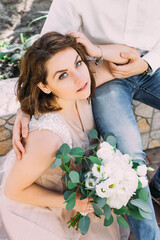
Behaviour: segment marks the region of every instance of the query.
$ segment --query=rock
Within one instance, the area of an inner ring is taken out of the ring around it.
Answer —
[[[8,139],[11,138],[11,133],[8,129],[4,128],[0,128],[0,141],[3,141]]]
[[[6,122],[3,118],[0,118],[0,126],[3,126]]]
[[[147,117],[151,118],[153,113],[153,108],[142,103],[141,104],[137,106],[135,110],[135,114],[143,117],[146,117],[149,118]]]
[[[12,148],[12,140],[10,139],[7,140],[2,142],[0,142],[0,155],[6,155]]]
[[[160,111],[158,112],[156,112],[153,117],[152,126],[152,130],[159,130],[160,128]]]
[[[146,120],[147,119],[140,119],[142,120],[138,121],[138,126],[140,130],[141,133],[145,133],[150,131],[150,127]]]

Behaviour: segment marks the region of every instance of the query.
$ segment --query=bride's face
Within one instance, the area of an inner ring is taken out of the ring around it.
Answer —
[[[73,48],[69,47],[57,53],[49,60],[47,61],[46,66],[48,74],[47,77],[46,93],[52,92],[54,95],[61,99],[68,100],[77,100],[86,99],[90,96],[91,90],[91,80],[90,75],[88,69],[86,65],[78,54]]]

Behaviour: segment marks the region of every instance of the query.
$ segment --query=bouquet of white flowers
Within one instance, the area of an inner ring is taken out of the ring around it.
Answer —
[[[81,200],[89,197],[93,197],[93,201],[92,205],[94,210],[94,214],[98,217],[105,215],[104,226],[112,225],[113,219],[111,208],[117,216],[117,223],[126,228],[129,225],[121,215],[127,214],[133,217],[133,218],[141,220],[146,218],[151,219],[150,214],[151,210],[148,205],[147,198],[148,200],[148,191],[144,189],[148,183],[146,176],[147,168],[145,165],[141,165],[141,161],[137,160],[133,162],[131,158],[128,154],[122,154],[116,147],[116,137],[112,134],[106,134],[102,143],[99,139],[97,131],[93,128],[89,134],[90,137],[98,140],[99,142],[88,147],[92,152],[92,154],[85,154],[89,151],[81,148],[70,148],[67,144],[63,144],[56,156],[56,160],[51,168],[59,166],[64,170],[63,180],[66,184],[67,190],[64,194],[64,199],[67,204],[65,209],[70,210],[74,209],[76,196],[78,190],[82,195]],[[76,229],[80,228],[80,230],[83,235],[87,233],[90,223],[89,217],[84,213],[77,213],[77,215],[69,221],[69,227],[75,227]],[[74,156],[75,159],[74,164],[75,169],[71,171],[71,160]],[[76,164],[81,165],[80,170],[76,170]]]

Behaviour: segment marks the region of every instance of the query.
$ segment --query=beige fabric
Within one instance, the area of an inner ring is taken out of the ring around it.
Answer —
[[[97,240],[98,238],[102,240],[120,240],[119,232],[116,221],[109,227],[104,227],[103,224],[104,218],[99,219],[92,214],[89,215],[91,219],[91,223],[89,231],[86,236],[82,236],[79,231],[77,231],[72,228],[68,229],[67,222],[77,213],[74,211],[68,211],[64,209],[55,208],[51,209],[39,207],[32,206],[27,204],[23,204],[9,199],[4,195],[3,190],[0,199],[0,210],[4,225],[10,237],[9,240],[62,240],[66,239],[73,240]],[[72,141],[72,146],[88,147],[89,143],[88,134],[89,130],[94,127],[94,124],[91,110],[91,106],[85,101],[78,101],[78,107],[80,115],[84,128],[84,132],[68,119],[63,120],[62,115],[57,113],[58,121],[53,122],[53,121],[49,123],[47,113],[46,118],[47,125],[45,125],[45,119],[44,115],[42,124],[39,124],[39,129],[48,128],[56,131],[57,127],[55,124],[64,124],[69,130]],[[62,173],[61,168],[57,167],[54,169],[48,169],[37,181],[37,183],[46,188],[59,192],[64,192],[64,186],[61,180]],[[15,155],[12,149],[6,160],[6,166],[9,162],[10,168],[15,161]],[[33,129],[37,125],[35,121],[31,121],[30,128]],[[56,132],[63,140],[63,135],[65,135],[65,132]],[[9,171],[7,169],[6,176]],[[41,120],[36,120],[39,122]],[[51,123],[52,127],[50,125]],[[5,177],[4,180],[5,183]]]

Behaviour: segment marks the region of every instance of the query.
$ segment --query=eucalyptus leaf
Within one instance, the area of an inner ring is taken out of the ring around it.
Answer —
[[[93,202],[92,204],[94,211],[96,214],[96,215],[101,216],[99,215],[104,215],[100,208]]]
[[[68,184],[68,189],[72,189],[76,187],[77,185],[77,184],[72,182],[71,180]]]
[[[107,200],[107,198],[101,198],[99,197],[97,201],[97,204],[99,208],[105,207],[103,206],[106,204]]]
[[[133,209],[129,209],[130,217],[131,215],[134,219],[139,220],[144,220],[145,218],[140,215],[142,214],[140,214],[138,209],[134,209],[133,211]]]
[[[111,225],[113,222],[113,216],[111,214],[110,217],[107,221],[106,217],[104,221],[104,226],[106,227]]]
[[[71,199],[75,199],[76,197],[76,192],[72,192],[69,196],[65,201],[65,203],[70,201]]]
[[[68,163],[70,160],[70,156],[65,154],[65,155],[62,156],[62,160],[64,163]]]
[[[75,171],[71,171],[69,174],[69,176],[72,182],[75,183],[79,183],[80,180],[79,173]]]
[[[84,186],[82,185],[81,184],[80,189],[82,194],[84,195],[88,194],[87,193]]]
[[[126,213],[128,208],[125,206],[123,206],[119,209],[114,209],[114,213],[118,215],[125,214]]]
[[[90,218],[87,216],[83,216],[80,220],[78,224],[78,226],[80,229],[82,235],[85,235],[88,231],[90,224]]]
[[[112,135],[108,136],[106,140],[111,146],[115,147],[117,142],[117,141],[115,136],[110,136]]]
[[[106,220],[110,220],[109,219],[111,215],[111,209],[109,205],[107,204],[103,207],[104,213]]]
[[[93,156],[89,156],[88,158],[94,163],[100,166],[103,164],[101,162],[97,157]]]
[[[52,164],[50,168],[52,169],[56,167],[61,165],[62,163],[61,159],[59,158],[57,158],[53,164]]]
[[[100,143],[96,143],[91,145],[90,144],[89,149],[95,149],[99,144]]]
[[[62,195],[64,196],[64,200],[68,200],[66,199],[74,192],[70,190],[68,190]]]
[[[89,137],[94,139],[98,139],[98,134],[97,130],[93,129],[92,128],[89,132]]]
[[[96,192],[97,191],[92,190],[92,192],[91,190],[87,196],[88,198],[93,196]]]
[[[117,223],[124,228],[129,228],[129,226],[125,219],[121,216],[118,216],[117,219]]]
[[[64,164],[64,167],[67,172],[70,173],[70,172],[69,168],[67,164]]]
[[[152,220],[151,214],[142,210],[143,209],[139,209],[139,211],[140,215],[146,219],[148,219]]]
[[[85,150],[79,147],[74,147],[76,148],[72,148],[70,152],[70,156],[71,155],[75,157],[82,157],[84,155],[85,151]]]
[[[113,133],[109,132],[107,134],[106,132],[103,138],[105,142],[106,141],[108,136],[115,136]]]
[[[62,144],[60,148],[60,152],[63,154],[69,154],[70,152],[70,148],[68,144],[64,143],[65,144]]]
[[[68,210],[72,210],[73,209],[75,205],[75,200],[76,202],[75,198],[73,198],[67,203],[66,208]]]
[[[136,206],[146,212],[152,212],[152,211],[149,206],[148,204],[149,203],[141,199],[133,199],[135,200],[131,200],[130,203],[135,206]]]
[[[149,195],[148,191],[145,189],[143,188],[139,190],[138,195],[139,198],[145,201],[148,199]]]

